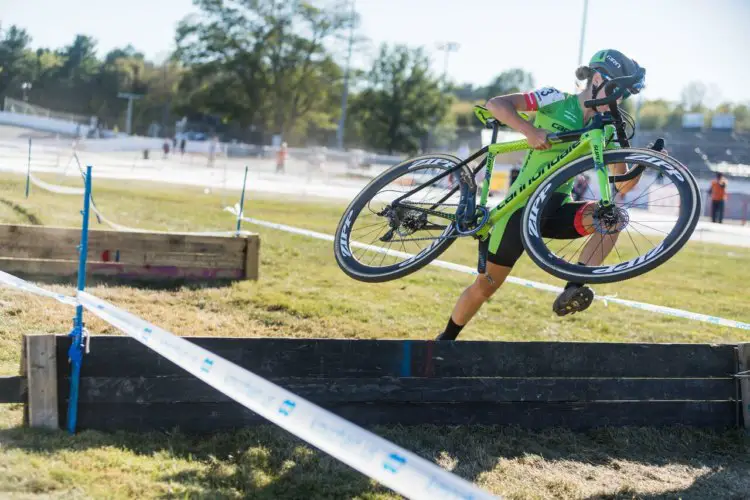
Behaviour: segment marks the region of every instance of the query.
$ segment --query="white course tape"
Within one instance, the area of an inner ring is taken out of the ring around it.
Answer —
[[[7,273],[0,271],[0,282],[6,286],[42,296],[55,299],[67,305],[76,306],[77,302],[75,298],[43,289],[33,284]]]
[[[436,465],[365,430],[254,374],[182,338],[176,336],[140,318],[85,292],[78,292],[78,299],[85,308],[246,407],[363,473],[409,498],[430,500],[441,499],[484,499],[495,498],[472,484],[444,470]]]
[[[68,186],[64,186],[52,184],[43,181],[39,179],[30,173],[29,176],[31,183],[42,189],[55,193],[60,194],[81,195],[82,197],[85,193],[84,188],[79,188]]]
[[[614,303],[651,312],[729,327],[750,330],[750,323],[718,317],[667,307],[606,296],[596,296],[595,300],[602,300],[605,304]],[[282,224],[273,223],[252,218],[243,217],[242,220],[252,224],[333,242],[335,237],[326,234],[294,227]],[[561,292],[563,288],[520,278],[508,277],[508,282],[536,289],[557,293]],[[430,265],[468,274],[477,275],[476,269],[467,266],[439,260],[433,260]],[[355,247],[399,257],[407,258],[413,255],[406,253],[372,246],[353,241],[349,244]],[[225,210],[236,215],[237,211],[236,207],[226,207]]]
[[[178,233],[162,231],[158,231],[135,228],[118,224],[108,219],[96,206],[92,201],[91,206],[91,210],[98,216],[99,220],[116,230],[125,232],[148,233],[158,233],[181,234],[199,236],[228,236],[232,235],[243,236],[253,234],[246,231],[217,231],[195,232],[184,232]],[[29,174],[31,182],[38,187],[57,194],[66,194],[83,196],[85,192],[84,188],[78,188],[47,183],[37,178],[32,174]]]

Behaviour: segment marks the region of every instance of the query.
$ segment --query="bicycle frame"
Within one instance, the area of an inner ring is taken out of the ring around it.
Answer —
[[[486,239],[494,225],[505,216],[511,214],[525,203],[536,188],[548,177],[572,162],[588,154],[593,155],[601,196],[601,203],[605,206],[612,204],[612,195],[610,183],[615,180],[625,180],[634,176],[634,174],[611,177],[603,161],[603,154],[606,144],[604,133],[604,126],[611,123],[604,115],[596,114],[591,125],[581,130],[548,135],[548,141],[554,144],[572,142],[571,146],[550,162],[538,170],[528,183],[515,186],[503,201],[490,210],[488,222],[474,235],[480,239]],[[502,143],[495,143],[499,125],[494,124],[491,144],[484,147],[457,165],[441,173],[428,182],[392,201],[395,206],[405,198],[433,184],[459,170],[472,161],[486,154],[486,159],[472,171],[474,176],[484,167],[485,177],[482,186],[479,207],[486,207],[490,183],[496,155],[530,149],[527,139]],[[435,207],[454,194],[459,187],[450,190],[446,196],[436,202]],[[428,212],[435,214],[434,210],[410,206],[410,209]],[[453,220],[456,216],[444,214],[445,218]]]

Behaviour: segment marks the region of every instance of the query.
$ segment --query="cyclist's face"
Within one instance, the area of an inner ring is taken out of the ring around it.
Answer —
[[[593,98],[593,89],[601,87],[606,82],[600,73],[596,72],[592,78],[592,84],[591,88],[592,96]],[[609,106],[607,105],[597,106],[596,110],[600,112],[604,112],[609,111]],[[596,97],[597,99],[605,97],[605,93],[603,87],[599,91]],[[620,105],[623,100],[622,96],[621,98],[617,99],[617,104]]]

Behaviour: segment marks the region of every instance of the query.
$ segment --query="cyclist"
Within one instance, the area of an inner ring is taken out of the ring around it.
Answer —
[[[604,97],[604,86],[609,79],[635,74],[640,68],[637,63],[616,50],[601,50],[594,55],[587,66],[580,66],[576,72],[577,79],[586,81],[586,88],[577,94],[567,94],[549,87],[529,92],[494,97],[487,102],[487,108],[497,120],[525,135],[532,150],[528,152],[520,173],[513,185],[525,183],[541,168],[553,160],[571,145],[565,144],[551,145],[547,140],[547,134],[584,128],[595,113],[609,111],[608,105],[598,107],[596,111],[583,105],[586,100]],[[486,274],[477,277],[476,281],[465,290],[457,301],[444,331],[436,340],[454,340],[463,328],[479,309],[501,286],[524,251],[521,236],[521,220],[523,211],[523,207],[499,221],[492,229]],[[557,199],[549,206],[558,207],[554,212],[542,214],[546,221],[543,230],[545,238],[571,239],[589,235],[594,232],[592,218],[596,202],[574,201],[569,197],[574,184],[572,180],[553,195]],[[553,303],[553,311],[560,316],[585,310],[592,302],[595,293],[582,283],[569,283]],[[592,237],[581,252],[578,263],[598,266],[614,245],[615,238]],[[626,90],[625,97],[639,92],[645,84],[643,78]],[[617,147],[613,139],[614,127],[606,126],[607,148]],[[536,115],[533,123],[522,118],[518,111],[535,111]],[[626,168],[623,163],[613,167],[613,173],[624,173]],[[629,186],[617,186],[623,193],[633,188],[633,183]]]

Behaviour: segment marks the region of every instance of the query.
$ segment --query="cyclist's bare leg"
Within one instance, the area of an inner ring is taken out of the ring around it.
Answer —
[[[560,316],[582,311],[588,308],[593,301],[594,293],[590,288],[581,283],[567,283],[565,288],[553,303],[553,311]],[[613,249],[620,233],[608,234],[602,234],[595,232],[589,237],[578,259],[579,263],[591,266],[599,266]],[[593,227],[593,205],[584,210],[582,221],[583,227],[589,228]]]
[[[504,282],[511,271],[511,267],[496,265],[488,261],[485,275],[478,276],[473,284],[466,288],[459,298],[452,312],[449,323],[446,329],[438,338],[438,340],[454,340],[460,331],[473,317],[481,307],[500,287]]]

